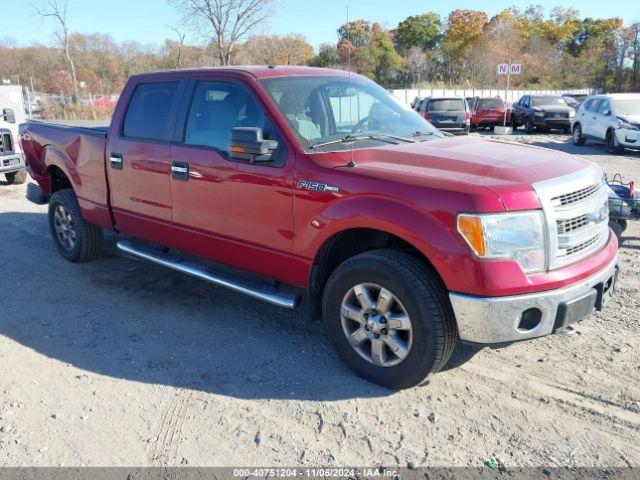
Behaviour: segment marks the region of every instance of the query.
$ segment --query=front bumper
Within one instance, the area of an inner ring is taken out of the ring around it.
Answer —
[[[0,173],[10,173],[18,171],[25,169],[25,164],[23,155],[19,153],[15,154],[11,154],[4,156],[0,156]]]
[[[620,128],[615,130],[616,138],[619,144],[627,148],[634,149],[640,149],[640,130],[629,130],[624,128]]]
[[[538,127],[542,127],[554,129],[563,129],[571,127],[572,118],[551,118],[535,117],[534,115],[534,125]]]
[[[548,335],[565,326],[584,319],[596,310],[601,310],[607,299],[612,295],[618,270],[618,258],[616,254],[615,259],[595,275],[564,288],[522,295],[498,297],[480,297],[450,292],[450,299],[457,322],[460,338],[464,343],[483,344],[497,344],[514,342]]]

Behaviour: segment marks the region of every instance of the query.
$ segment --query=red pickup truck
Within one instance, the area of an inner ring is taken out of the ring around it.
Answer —
[[[479,139],[447,137],[380,87],[363,77],[340,71],[293,67],[231,67],[149,73],[132,77],[123,90],[109,128],[74,127],[34,121],[21,125],[21,140],[30,173],[49,198],[49,224],[58,251],[71,262],[89,261],[100,254],[103,229],[114,230],[136,240],[121,240],[117,247],[130,254],[289,309],[305,300],[311,319],[323,318],[325,328],[339,355],[358,375],[391,388],[404,388],[419,384],[445,365],[457,341],[480,345],[501,345],[551,334],[600,310],[614,289],[618,260],[617,240],[608,227],[607,191],[601,169],[574,156],[540,148]]]

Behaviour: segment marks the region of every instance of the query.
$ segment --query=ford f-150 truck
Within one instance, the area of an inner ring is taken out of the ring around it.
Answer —
[[[123,252],[286,308],[295,308],[302,299],[311,318],[320,318],[340,357],[360,376],[395,389],[422,384],[428,376],[444,367],[458,341],[479,345],[501,345],[554,333],[602,308],[613,291],[618,268],[618,245],[608,226],[607,190],[601,169],[577,157],[545,149],[470,138],[447,137],[375,83],[347,72],[297,67],[231,67],[149,73],[134,76],[127,82],[108,128],[71,127],[33,121],[21,125],[21,140],[30,173],[49,198],[49,223],[57,251],[73,263],[98,257],[105,228],[127,235],[117,245]]]

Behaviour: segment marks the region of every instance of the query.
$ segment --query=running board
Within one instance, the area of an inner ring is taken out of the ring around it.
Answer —
[[[280,291],[274,286],[258,282],[253,285],[249,282],[233,279],[225,272],[212,270],[183,259],[168,256],[148,250],[144,250],[136,247],[131,243],[126,241],[120,241],[116,243],[118,249],[131,255],[180,272],[255,298],[277,306],[292,309],[300,303],[300,296],[290,293]]]

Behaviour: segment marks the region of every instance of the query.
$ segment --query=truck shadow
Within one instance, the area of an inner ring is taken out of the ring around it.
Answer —
[[[46,214],[38,213],[2,213],[0,217],[0,244],[16,244],[15,255],[21,261],[6,263],[0,281],[5,315],[0,314],[0,334],[47,357],[92,373],[132,381],[188,388],[240,398],[270,398],[326,401],[363,397],[385,397],[395,392],[359,379],[343,365],[325,339],[321,323],[308,321],[304,310],[286,311],[121,254],[115,247],[115,241],[124,238],[110,233],[105,236],[105,248],[101,258],[88,264],[69,264],[58,255],[49,236]],[[465,360],[453,358],[454,365]]]

